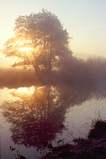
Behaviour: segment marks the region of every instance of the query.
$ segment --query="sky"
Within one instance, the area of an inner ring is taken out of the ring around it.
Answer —
[[[43,8],[48,10],[49,11],[50,11],[57,16],[63,25],[66,30],[68,31],[69,35],[71,38],[70,43],[70,47],[73,53],[73,56],[75,56],[79,58],[85,59],[89,57],[101,56],[106,57],[106,0],[0,0],[0,49],[2,49],[4,44],[7,40],[13,36],[13,32],[15,19],[17,19],[19,15],[28,15],[32,13],[37,13],[41,12]],[[0,67],[8,67],[13,63],[13,59],[9,58],[5,58],[0,51]]]

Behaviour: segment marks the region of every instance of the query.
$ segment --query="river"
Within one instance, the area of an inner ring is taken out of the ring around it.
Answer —
[[[48,147],[54,146],[58,146],[67,143],[73,144],[73,139],[81,137],[86,138],[88,133],[92,126],[92,122],[98,119],[106,120],[106,84],[93,85],[89,85],[56,86],[46,86],[46,85],[39,87],[35,86],[14,88],[10,88],[4,87],[0,89],[0,126],[1,130],[0,134],[1,146],[1,159],[15,159],[22,155],[27,159],[36,159],[40,158],[51,150]],[[47,148],[44,144],[47,144]]]

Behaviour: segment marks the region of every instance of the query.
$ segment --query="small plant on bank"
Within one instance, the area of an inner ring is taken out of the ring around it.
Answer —
[[[103,119],[99,119],[92,122],[92,127],[93,127],[90,131],[88,135],[88,138],[97,139],[102,138],[104,136],[105,138],[106,134],[106,121],[101,120]]]

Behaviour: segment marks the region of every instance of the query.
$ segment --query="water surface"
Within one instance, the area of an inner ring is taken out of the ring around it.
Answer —
[[[98,118],[105,120],[106,112],[106,85],[90,85],[56,86],[47,86],[43,85],[45,86],[39,87],[35,86],[14,88],[10,89],[5,87],[5,88],[0,89],[0,109],[1,117],[0,115],[1,138],[1,159],[13,159],[20,155],[24,155],[27,159],[40,158],[51,149],[45,148],[44,144],[48,143],[49,147],[50,145],[54,146],[61,145],[67,143],[72,143],[73,139],[77,137],[82,137],[86,138],[89,131],[91,127],[92,121]]]

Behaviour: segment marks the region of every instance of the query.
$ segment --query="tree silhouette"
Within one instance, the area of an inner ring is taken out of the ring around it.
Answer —
[[[15,24],[14,33],[14,37],[10,38],[4,45],[3,54],[7,57],[16,57],[17,59],[13,65],[11,66],[15,67],[20,66],[24,66],[25,69],[27,66],[34,67],[36,73],[39,74],[40,71],[45,71],[49,76],[51,72],[51,70],[55,67],[59,69],[60,69],[61,65],[62,65],[61,60],[67,58],[67,57],[71,57],[72,53],[69,48],[68,43],[69,45],[69,36],[67,32],[63,27],[58,18],[53,14],[52,13],[45,10],[43,10],[37,14],[30,14],[29,16],[25,15],[26,16],[20,16],[16,19]]]

